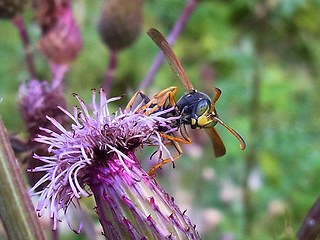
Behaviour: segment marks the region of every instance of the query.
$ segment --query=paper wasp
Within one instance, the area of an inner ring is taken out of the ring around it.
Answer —
[[[182,81],[188,91],[185,95],[184,95],[176,102],[174,98],[175,94],[177,91],[177,87],[170,87],[157,94],[150,100],[142,91],[137,92],[132,98],[128,104],[127,109],[131,107],[138,95],[144,100],[145,104],[141,109],[152,108],[144,114],[151,114],[159,109],[167,109],[173,106],[176,108],[168,114],[172,115],[181,116],[181,120],[174,123],[179,127],[182,137],[176,137],[173,132],[169,135],[163,134],[161,136],[170,140],[177,150],[179,154],[173,158],[174,160],[180,157],[182,153],[181,147],[179,146],[178,142],[185,143],[191,143],[191,140],[186,130],[186,125],[190,125],[192,129],[205,129],[211,140],[213,146],[215,157],[221,157],[226,153],[226,149],[224,143],[214,127],[218,122],[226,128],[239,140],[241,149],[244,150],[246,146],[245,142],[241,136],[234,130],[224,123],[218,116],[215,105],[221,94],[221,90],[217,88],[212,88],[216,93],[214,99],[212,100],[204,93],[194,89],[179,61],[167,41],[159,31],[155,29],[151,29],[147,32],[150,37],[158,46],[162,51],[170,66],[173,71]],[[149,175],[152,175],[155,170],[161,166],[171,161],[171,159],[165,159],[156,165],[149,171]]]

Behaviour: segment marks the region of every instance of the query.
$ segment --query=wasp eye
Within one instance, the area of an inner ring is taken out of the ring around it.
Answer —
[[[210,105],[207,100],[201,100],[198,104],[196,108],[196,114],[197,116],[201,116],[209,109]]]

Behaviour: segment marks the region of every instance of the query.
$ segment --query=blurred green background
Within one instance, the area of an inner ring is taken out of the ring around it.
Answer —
[[[222,95],[216,106],[221,118],[240,133],[247,143],[247,149],[241,152],[237,141],[224,127],[216,126],[227,148],[227,155],[218,159],[214,158],[210,141],[202,131],[190,131],[193,141],[191,145],[183,146],[184,154],[176,163],[175,170],[170,163],[157,172],[157,179],[171,195],[197,226],[204,239],[289,239],[293,238],[307,212],[319,195],[319,162],[320,110],[318,105],[320,101],[320,0],[278,0],[256,1],[245,0],[209,1],[200,2],[173,48],[194,86],[213,97],[212,86],[222,89]],[[147,0],[144,6],[144,31],[133,46],[121,52],[111,91],[111,96],[125,95],[118,104],[123,107],[140,85],[158,51],[157,47],[145,33],[151,27],[159,29],[164,35],[168,34],[186,4],[184,0]],[[102,2],[79,0],[73,2],[73,12],[83,37],[83,49],[76,61],[70,65],[70,69],[66,76],[66,96],[71,107],[77,103],[70,94],[78,93],[84,101],[91,101],[91,88],[98,88],[102,83],[108,62],[109,51],[102,43],[97,32],[97,28]],[[19,37],[12,22],[1,20],[0,25],[0,98],[4,98],[0,105],[0,112],[8,131],[24,135],[25,130],[17,106],[17,90],[19,85],[29,78]],[[50,80],[50,72],[46,60],[35,48],[40,32],[29,7],[23,14],[30,35],[37,70],[42,80]],[[182,84],[171,71],[168,64],[164,64],[158,73],[153,84],[143,91],[151,95],[171,86],[179,86],[178,97],[184,94],[185,90]],[[148,159],[153,149],[145,148],[140,157],[147,171],[152,165]],[[71,231],[67,231],[70,239],[85,239],[84,235],[75,236]]]

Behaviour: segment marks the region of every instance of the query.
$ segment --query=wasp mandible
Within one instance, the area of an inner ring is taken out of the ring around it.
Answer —
[[[180,157],[182,153],[181,147],[179,146],[178,142],[187,143],[191,143],[191,140],[186,130],[186,125],[190,125],[192,129],[205,129],[211,140],[215,156],[220,157],[226,153],[226,148],[220,136],[214,127],[218,123],[219,123],[229,130],[240,142],[240,149],[244,150],[246,146],[245,142],[241,136],[234,130],[222,121],[219,117],[216,110],[215,105],[221,94],[221,90],[217,88],[212,88],[216,93],[212,101],[209,96],[202,92],[195,90],[188,78],[178,59],[171,48],[169,44],[162,34],[157,30],[152,28],[147,33],[150,37],[158,46],[162,51],[172,70],[182,81],[188,91],[185,95],[184,95],[176,102],[174,97],[177,91],[177,87],[170,87],[157,94],[150,100],[142,91],[137,92],[128,103],[127,109],[131,107],[137,96],[141,96],[146,104],[140,109],[150,108],[152,109],[144,114],[151,114],[159,108],[167,109],[170,107],[174,106],[175,110],[170,112],[171,115],[180,115],[181,119],[175,123],[179,128],[183,138],[177,137],[172,133],[169,135],[162,134],[162,137],[169,139],[177,150],[179,154],[174,159],[174,160]],[[161,166],[171,161],[170,159],[165,159],[156,165],[149,171],[149,175],[152,175],[155,170]]]

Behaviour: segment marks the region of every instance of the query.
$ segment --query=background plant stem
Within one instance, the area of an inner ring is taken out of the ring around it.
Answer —
[[[22,18],[20,14],[16,14],[18,15],[12,20],[17,29],[18,29],[20,37],[22,41],[24,51],[27,67],[28,70],[31,77],[32,78],[37,78],[37,74],[35,68],[34,62],[30,47],[30,43],[26,28]]]
[[[181,33],[196,7],[199,1],[197,0],[189,0],[186,5],[182,13],[176,22],[175,25],[169,34],[167,38],[168,44],[173,45]],[[163,63],[164,59],[162,52],[159,52],[155,59],[146,76],[142,82],[141,83],[138,89],[144,89],[150,85],[152,84],[156,74]]]
[[[108,67],[106,71],[103,86],[103,88],[106,94],[106,97],[109,97],[110,92],[113,78],[114,78],[115,70],[117,66],[118,62],[118,57],[119,51],[117,50],[110,50],[109,63]]]

